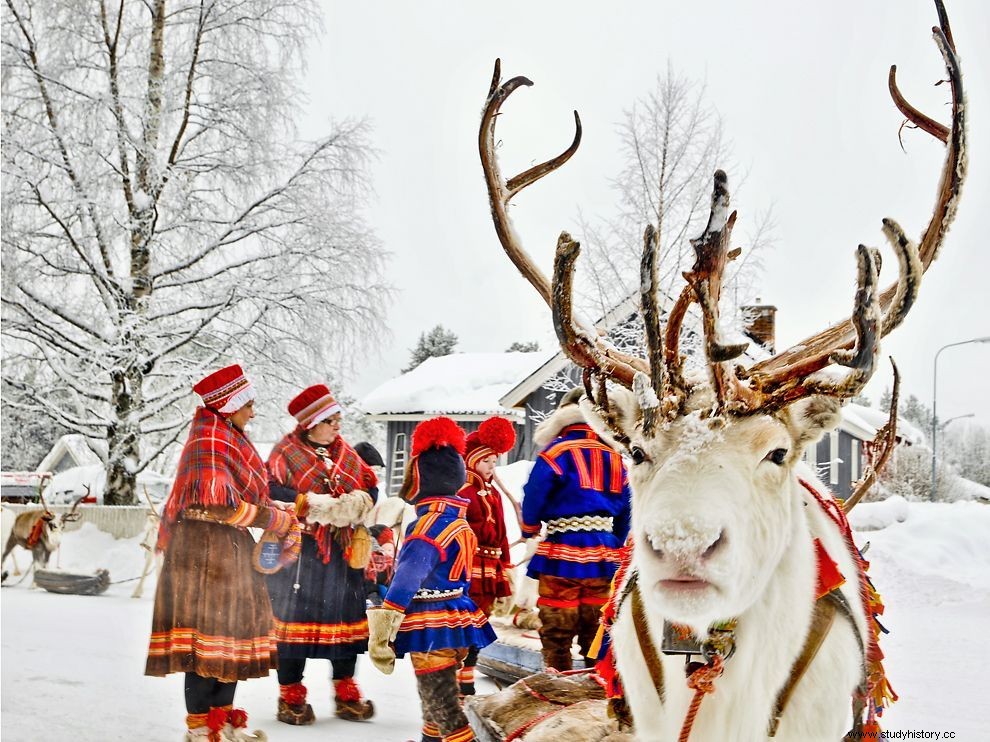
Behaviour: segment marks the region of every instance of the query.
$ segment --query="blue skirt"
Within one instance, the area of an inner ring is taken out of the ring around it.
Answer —
[[[396,653],[400,657],[409,652],[425,652],[446,648],[486,647],[497,638],[486,617],[468,596],[461,596],[451,599],[434,601],[414,600],[409,605],[394,644]]]

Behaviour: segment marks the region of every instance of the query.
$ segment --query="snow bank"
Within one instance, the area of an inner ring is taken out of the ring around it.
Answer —
[[[894,523],[904,522],[908,518],[909,504],[902,496],[893,496],[880,502],[858,504],[848,516],[850,524],[855,531],[873,531],[883,529]]]
[[[866,558],[872,563],[883,563],[896,568],[900,574],[898,578],[909,582],[918,576],[944,578],[971,588],[990,590],[990,511],[990,507],[980,503],[963,501],[952,503],[895,503],[887,508],[895,516],[899,507],[907,506],[907,516],[856,540],[870,540],[871,546]],[[891,501],[857,506],[853,516],[860,507],[872,510]]]

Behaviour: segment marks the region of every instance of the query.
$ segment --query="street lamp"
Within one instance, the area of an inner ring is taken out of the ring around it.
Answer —
[[[933,391],[932,414],[932,452],[931,475],[930,500],[935,502],[936,486],[936,465],[937,419],[936,409],[937,395],[937,364],[939,356],[945,349],[958,346],[975,343],[986,343],[990,342],[990,336],[982,337],[948,344],[940,348],[935,354],[933,364]]]
[[[939,430],[944,431],[947,427],[949,423],[957,419],[962,419],[975,417],[975,413],[968,413],[963,415],[955,416],[946,420],[939,425],[938,426]]]

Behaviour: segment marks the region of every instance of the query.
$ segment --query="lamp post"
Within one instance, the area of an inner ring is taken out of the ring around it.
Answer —
[[[939,425],[938,426],[939,430],[944,431],[947,427],[949,423],[957,419],[971,418],[975,417],[975,413],[968,413],[963,415],[955,416],[946,420]]]
[[[936,487],[936,456],[937,434],[937,416],[936,412],[937,394],[937,364],[940,353],[948,348],[975,343],[986,343],[990,342],[990,336],[985,336],[955,343],[951,343],[941,347],[935,354],[933,364],[933,390],[932,413],[932,453],[931,472],[930,501],[935,501]]]

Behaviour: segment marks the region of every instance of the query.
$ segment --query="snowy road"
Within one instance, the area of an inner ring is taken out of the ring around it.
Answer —
[[[885,624],[892,632],[883,640],[888,672],[901,700],[885,715],[884,727],[889,733],[926,732],[931,735],[914,739],[951,739],[974,742],[990,739],[986,723],[990,708],[985,682],[990,655],[985,639],[990,605],[990,507],[967,503],[905,506],[906,521],[857,536],[870,542],[871,574],[887,605]],[[2,686],[0,690],[0,735],[5,742],[140,740],[150,742],[176,742],[181,739],[184,719],[181,677],[151,678],[142,675],[151,615],[152,598],[129,599],[132,584],[113,585],[107,595],[92,597],[56,595],[19,585],[0,590],[2,621]],[[238,685],[237,704],[247,709],[253,726],[267,730],[272,740],[347,740],[395,742],[418,737],[419,707],[409,662],[399,662],[395,675],[385,678],[361,660],[357,679],[379,710],[373,722],[357,724],[336,720],[331,713],[327,662],[315,662],[306,679],[318,720],[314,726],[290,728],[273,720],[278,685],[274,675]],[[62,568],[108,566],[114,579],[123,579],[136,571],[142,557],[135,543],[106,541],[92,531],[66,535]],[[92,562],[102,553],[102,565]]]

